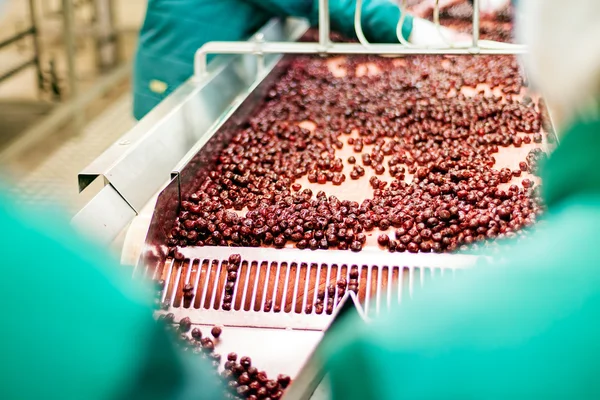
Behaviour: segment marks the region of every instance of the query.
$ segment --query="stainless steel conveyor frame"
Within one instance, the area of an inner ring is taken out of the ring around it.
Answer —
[[[168,182],[173,169],[184,156],[209,130],[239,96],[244,96],[256,80],[265,76],[261,74],[265,66],[274,65],[280,54],[378,54],[399,55],[422,54],[522,54],[527,50],[525,46],[479,40],[479,0],[474,0],[473,39],[469,45],[459,46],[451,43],[441,47],[425,47],[397,44],[372,44],[365,41],[360,16],[362,1],[356,0],[355,30],[362,43],[332,43],[329,39],[329,0],[319,0],[319,41],[312,43],[295,43],[308,27],[306,21],[291,19],[284,21],[274,20],[270,22],[246,42],[210,42],[198,49],[195,56],[194,75],[184,84],[79,174],[79,189],[83,190],[99,177],[104,178],[104,187],[73,219],[74,225],[91,233],[100,243],[108,244],[116,237]],[[208,54],[220,54],[209,66],[206,61]],[[434,11],[439,16],[439,0]],[[399,41],[406,43],[406,39],[399,35]],[[402,0],[401,8],[405,8],[406,1]],[[435,19],[439,27],[439,18]]]
[[[225,325],[220,352],[242,349],[269,372],[286,372],[294,375],[295,381],[286,394],[286,399],[308,399],[327,398],[321,339],[342,313],[356,312],[365,319],[386,312],[392,305],[411,295],[414,288],[445,275],[458,275],[480,259],[474,256],[439,254],[389,254],[373,249],[355,253],[334,250],[310,252],[293,249],[236,248],[242,259],[239,282],[232,296],[241,302],[228,311],[218,308],[221,294],[219,277],[232,250],[227,247],[184,248],[184,261],[165,260],[164,241],[156,240],[164,226],[161,220],[170,220],[181,193],[202,162],[193,163],[197,156],[213,154],[230,126],[240,122],[277,74],[279,65],[287,61],[280,54],[521,54],[527,50],[521,45],[495,44],[478,40],[479,14],[475,11],[473,41],[467,46],[448,45],[434,48],[395,44],[389,45],[367,43],[360,25],[361,0],[357,0],[356,33],[360,40],[358,44],[332,43],[329,39],[328,0],[319,0],[319,41],[312,43],[294,43],[309,27],[305,21],[294,20],[270,22],[247,42],[211,42],[197,51],[193,76],[78,176],[81,191],[100,176],[106,184],[98,195],[75,216],[73,223],[78,227],[92,231],[101,243],[109,243],[138,213],[154,212],[153,225],[141,230],[139,259],[132,261],[134,278],[164,279],[166,283],[161,300],[179,318],[188,315],[197,326]],[[357,265],[366,287],[357,296],[348,291],[333,314],[309,312],[304,307],[316,299],[318,289],[333,284],[341,277],[349,277],[349,269]],[[280,292],[281,311],[264,310],[269,289],[269,273],[275,274],[271,297],[275,305]],[[179,300],[183,283],[192,283],[196,305],[188,306]],[[222,53],[210,64],[206,64],[207,54]],[[310,278],[308,270],[317,270],[315,279]],[[161,191],[158,204],[154,196]],[[400,34],[399,42],[407,42]],[[251,342],[247,338],[261,338]],[[265,350],[264,342],[271,344]]]

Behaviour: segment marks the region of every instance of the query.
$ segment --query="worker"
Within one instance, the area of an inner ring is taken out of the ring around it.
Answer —
[[[149,0],[145,21],[141,30],[134,71],[134,116],[139,120],[192,75],[194,53],[205,43],[211,41],[237,41],[246,39],[271,18],[277,16],[293,16],[306,17],[314,25],[318,20],[318,0],[183,0],[177,1]],[[400,17],[400,8],[391,0],[362,0],[362,25],[367,39],[372,42],[398,42],[396,30]],[[402,33],[412,44],[445,46],[446,42],[432,23],[409,15],[404,22]],[[331,28],[349,37],[355,37],[354,16],[356,0],[329,0]],[[454,41],[469,40],[465,36],[443,28],[445,38]]]
[[[218,399],[215,380],[198,357],[180,351],[162,326],[153,320],[148,292],[133,284],[131,277],[100,249],[82,239],[61,220],[50,217],[48,212],[42,214],[18,208],[14,199],[0,197],[0,225],[2,229],[0,251],[2,274],[0,281],[0,298],[5,310],[0,339],[0,399],[21,399],[25,400],[60,399],[112,400],[117,399]]]
[[[600,313],[600,147],[600,44],[600,3],[596,0],[572,0],[566,8],[562,0],[528,0],[520,2],[528,24],[521,26],[522,36],[530,50],[529,62],[532,79],[545,94],[551,109],[557,112],[562,141],[550,157],[542,173],[542,189],[547,209],[544,223],[525,241],[511,244],[510,251],[501,252],[505,258],[470,270],[460,277],[441,279],[417,291],[412,300],[405,302],[390,314],[379,317],[362,328],[354,317],[341,322],[328,346],[328,364],[334,399],[600,399],[599,361]]]
[[[20,208],[19,200],[0,195],[0,302],[5,309],[0,337],[0,399],[42,400],[191,399],[220,399],[215,380],[199,357],[180,351],[162,326],[155,322],[152,316],[150,291],[132,281],[130,272],[121,267],[103,251],[80,237],[55,212]],[[0,24],[2,15],[4,0],[0,0]],[[0,193],[8,193],[7,189],[0,188]]]

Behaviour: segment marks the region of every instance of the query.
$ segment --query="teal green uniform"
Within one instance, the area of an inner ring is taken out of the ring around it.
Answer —
[[[2,270],[0,282],[0,297],[3,310],[3,321],[0,336],[0,399],[41,400],[198,399],[217,399],[216,382],[199,358],[179,351],[165,331],[153,320],[149,291],[132,283],[130,270],[122,268],[97,248],[79,237],[62,221],[18,209],[11,201],[0,197],[0,255]]]
[[[416,293],[413,300],[403,303],[390,315],[375,320],[372,324],[358,328],[360,321],[352,319],[343,322],[329,349],[328,367],[331,373],[334,398],[347,400],[362,399],[600,399],[600,344],[600,192],[600,120],[575,124],[565,135],[560,145],[549,159],[543,173],[543,193],[548,209],[545,219],[525,242],[512,243],[510,252],[503,252],[508,258],[496,266],[482,265],[454,279],[440,280]]]
[[[318,20],[318,0],[149,0],[145,21],[141,30],[135,62],[133,87],[134,93],[134,116],[139,120],[193,74],[193,60],[196,50],[208,41],[237,41],[246,39],[273,17],[295,16],[307,18],[314,26]],[[397,42],[396,27],[400,17],[400,9],[390,0],[364,0],[362,11],[363,29],[368,40],[375,42]],[[354,37],[354,13],[356,0],[329,0],[330,10],[331,28],[349,37]],[[409,37],[412,29],[412,18],[408,15],[402,28],[404,37]]]

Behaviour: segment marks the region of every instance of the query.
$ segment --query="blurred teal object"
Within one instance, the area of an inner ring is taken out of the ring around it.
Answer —
[[[575,124],[564,136],[544,168],[542,192],[548,209],[544,218],[529,237],[497,252],[507,257],[498,265],[482,265],[455,279],[439,280],[415,293],[413,300],[404,303],[392,314],[376,320],[368,327],[355,319],[346,321],[338,329],[338,334],[329,346],[329,369],[335,399],[488,399],[600,399],[600,382],[597,378],[600,348],[597,344],[600,336],[600,230],[600,119]]]
[[[193,74],[193,58],[196,50],[208,41],[237,41],[246,39],[273,17],[295,16],[308,18],[314,26],[318,21],[318,0],[218,0],[149,0],[145,20],[140,35],[134,70],[134,114],[137,119],[141,118]],[[364,0],[362,19],[365,34],[371,42],[397,42],[396,27],[400,17],[400,9],[391,0]],[[354,18],[355,0],[330,0],[331,28],[349,37],[354,37]],[[409,37],[412,29],[412,17],[407,17],[403,27],[404,37]]]
[[[101,249],[84,240],[53,212],[46,210],[41,214],[31,209],[19,209],[16,204],[19,200],[0,197],[0,255],[2,270],[0,282],[0,301],[4,310],[0,342],[0,376],[0,399],[38,400],[43,399],[103,400],[126,399],[218,399],[216,383],[207,366],[198,358],[177,348],[165,329],[153,320],[150,291],[135,285],[130,277],[132,272],[120,266]]]

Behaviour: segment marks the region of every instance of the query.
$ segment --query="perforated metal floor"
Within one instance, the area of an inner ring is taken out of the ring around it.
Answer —
[[[18,180],[12,188],[13,193],[23,198],[24,202],[41,206],[45,204],[59,205],[66,209],[69,214],[73,215],[96,194],[93,187],[79,195],[78,188],[77,174],[134,125],[135,121],[131,114],[132,97],[128,94],[119,98],[102,114],[87,124],[80,134],[65,141],[42,163],[31,172],[23,178]],[[31,156],[35,157],[37,152],[33,151]]]

